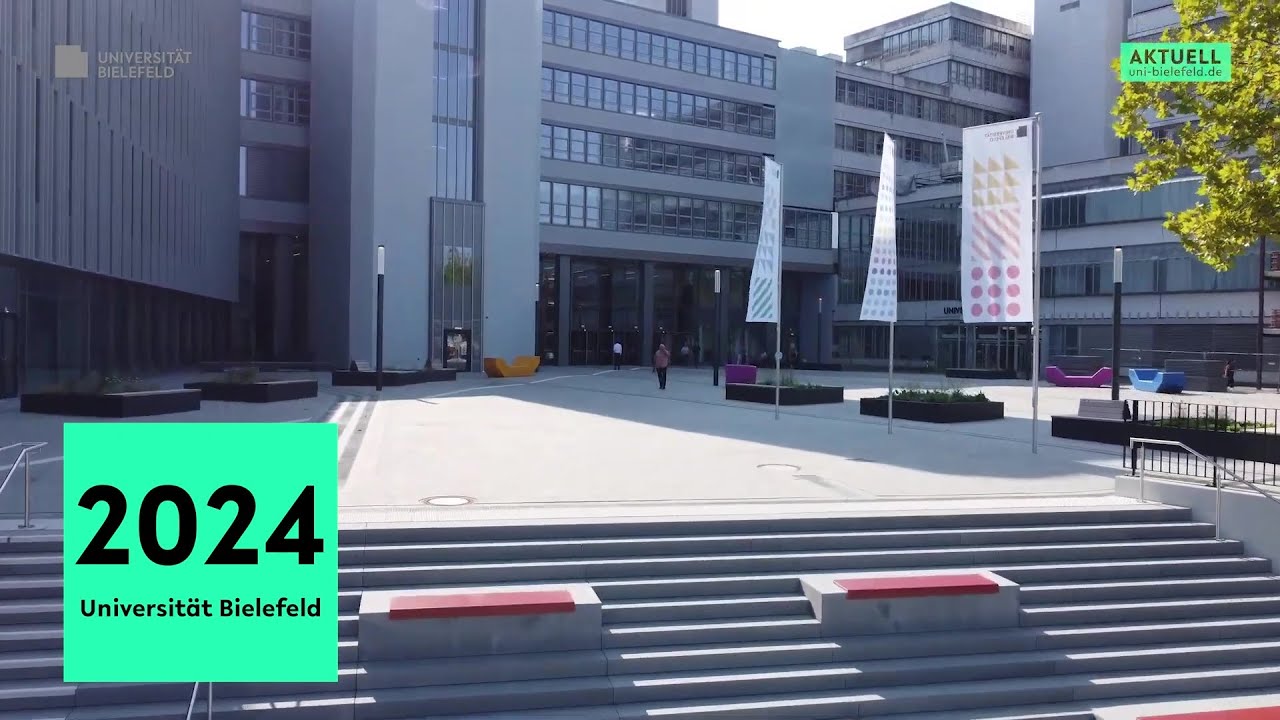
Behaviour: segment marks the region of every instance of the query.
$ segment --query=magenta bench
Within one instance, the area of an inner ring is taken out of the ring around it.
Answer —
[[[1058,366],[1046,366],[1045,371],[1045,379],[1055,385],[1065,387],[1104,387],[1112,385],[1113,371],[1108,367],[1102,367],[1089,376],[1077,375],[1067,375]]]
[[[757,367],[752,365],[729,364],[725,366],[725,382],[728,384],[755,384],[757,381]]]

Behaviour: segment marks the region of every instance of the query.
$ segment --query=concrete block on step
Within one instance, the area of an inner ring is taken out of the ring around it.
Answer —
[[[929,570],[923,571],[848,573],[801,576],[802,586],[822,627],[823,637],[903,633],[976,630],[1017,627],[1019,623],[1019,584],[991,572],[975,570]]]

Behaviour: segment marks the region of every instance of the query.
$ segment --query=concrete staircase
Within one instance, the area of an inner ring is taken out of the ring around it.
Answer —
[[[977,511],[909,516],[477,527],[411,527],[343,530],[340,552],[340,681],[333,684],[215,684],[215,717],[226,720],[402,720],[449,717],[598,720],[614,718],[924,718],[961,720],[1028,717],[1092,719],[1088,708],[1125,698],[1168,699],[1178,695],[1280,688],[1280,583],[1268,559],[1247,556],[1240,542],[1215,540],[1212,526],[1191,521],[1187,510],[1158,506],[1117,505],[1043,511]],[[360,661],[357,610],[363,589],[543,583],[586,579],[603,601],[604,650],[397,662]],[[64,685],[61,676],[61,537],[38,535],[0,544],[0,720],[135,720],[185,717],[191,685]],[[797,579],[803,573],[916,568],[988,569],[1022,585],[1021,627],[1000,630],[824,638]]]

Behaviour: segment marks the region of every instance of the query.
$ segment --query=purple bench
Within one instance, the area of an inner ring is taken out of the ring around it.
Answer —
[[[729,364],[725,366],[725,380],[726,384],[755,384],[757,381],[757,366],[748,365]]]
[[[1058,366],[1046,366],[1045,371],[1045,379],[1054,385],[1066,387],[1105,387],[1111,384],[1113,377],[1112,369],[1108,367],[1102,367],[1089,376],[1075,375],[1066,375]]]

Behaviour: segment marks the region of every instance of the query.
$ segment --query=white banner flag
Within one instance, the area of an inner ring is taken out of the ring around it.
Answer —
[[[895,143],[886,133],[883,140],[883,151],[879,181],[878,199],[868,273],[859,320],[895,323],[897,319],[896,209],[896,176]]]
[[[1033,120],[1025,119],[963,129],[963,147],[961,279],[965,323],[1033,323]]]
[[[752,271],[747,308],[746,322],[778,323],[780,318],[781,246],[781,197],[782,167],[770,158],[765,157],[764,176],[763,205],[759,238]]]

